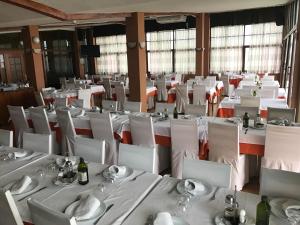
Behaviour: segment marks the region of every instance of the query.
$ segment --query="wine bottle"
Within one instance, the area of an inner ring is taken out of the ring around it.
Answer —
[[[249,126],[249,119],[250,119],[248,114],[246,111],[243,117],[243,126],[244,128],[248,128]]]
[[[81,157],[80,156],[80,161],[78,165],[78,183],[82,185],[84,185],[88,183],[89,182],[88,167],[83,158]]]
[[[176,105],[173,112],[173,117],[174,119],[178,119],[178,115],[177,108]]]
[[[262,196],[261,201],[257,206],[256,217],[256,225],[269,225],[269,220],[271,208],[268,202],[268,200],[267,196]]]

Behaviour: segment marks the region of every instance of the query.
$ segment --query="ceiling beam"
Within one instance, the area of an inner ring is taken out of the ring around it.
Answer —
[[[85,20],[109,18],[121,18],[130,17],[131,15],[131,13],[74,13],[72,14],[68,14],[68,20]]]
[[[31,0],[0,0],[0,1],[13,5],[26,9],[51,17],[60,20],[66,20],[68,19],[68,15],[64,12],[60,10],[54,8]]]

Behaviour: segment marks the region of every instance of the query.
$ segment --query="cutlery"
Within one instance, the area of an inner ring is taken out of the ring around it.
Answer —
[[[43,153],[39,153],[41,154],[38,154],[34,156],[28,158],[25,160],[32,160],[37,158],[43,155]]]
[[[246,128],[245,133],[246,135],[248,131],[248,128]]]
[[[216,187],[216,188],[213,194],[209,200],[211,200],[209,201],[215,200],[217,191],[218,191],[220,187]]]
[[[44,187],[42,187],[33,192],[32,192],[29,194],[17,200],[20,201],[21,201],[25,199],[34,194],[35,194],[40,191],[47,188],[45,185]]]
[[[131,179],[128,181],[134,181],[140,176],[141,176],[147,172],[145,171],[143,172]]]
[[[106,213],[112,208],[114,204],[112,204],[108,206],[105,211],[103,215],[96,220],[93,224],[94,225],[96,225],[99,221],[104,215]]]

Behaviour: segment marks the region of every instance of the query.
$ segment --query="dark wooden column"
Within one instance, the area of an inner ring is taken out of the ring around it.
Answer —
[[[203,31],[204,37],[204,59],[203,72],[205,76],[208,76],[210,71],[210,18],[209,14],[206,13],[204,16],[204,33]]]
[[[93,57],[88,57],[88,62],[89,74],[92,75],[96,74],[96,67],[95,58]],[[90,45],[95,45],[96,43],[96,41],[94,37],[93,36],[93,29],[91,28],[87,30],[87,37],[86,35],[87,40],[87,44]]]
[[[42,88],[45,87],[45,77],[43,63],[41,47],[41,45],[39,41],[39,34],[38,27],[36,26],[28,26],[23,29],[22,30],[22,34],[24,46],[24,49],[26,72],[27,77],[30,83],[37,91],[41,91]]]
[[[129,89],[130,93],[129,100],[132,101],[138,101],[142,102],[142,111],[146,112],[147,110],[146,82],[146,61],[145,38],[144,13],[139,12],[135,12],[137,13],[132,13],[131,17],[126,17],[126,27],[127,49],[128,66],[129,84]]]
[[[73,63],[74,70],[76,77],[84,78],[84,66],[81,62],[80,49],[80,43],[78,37],[78,33],[77,28],[73,33],[73,42],[74,48],[73,46],[74,52],[74,65]]]

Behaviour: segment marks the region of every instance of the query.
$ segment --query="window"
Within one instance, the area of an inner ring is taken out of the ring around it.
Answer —
[[[114,35],[116,36],[112,36],[100,37],[96,38],[96,44],[101,46],[100,47],[100,57],[96,57],[96,69],[98,74],[109,73],[128,73],[127,58],[127,56],[126,35]]]
[[[213,72],[236,71],[234,72],[243,71],[258,73],[280,73],[281,53],[282,32],[283,26],[278,26],[274,23],[263,23],[259,24],[234,26],[218,27],[211,28],[211,71]]]

